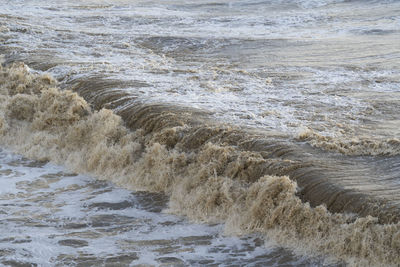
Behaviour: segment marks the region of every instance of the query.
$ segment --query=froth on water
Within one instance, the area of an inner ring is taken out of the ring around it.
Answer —
[[[398,1],[321,1],[305,0],[283,1],[102,1],[27,1],[0,2],[0,59],[3,64],[0,70],[0,145],[35,160],[29,168],[48,169],[47,161],[64,165],[72,172],[87,173],[129,190],[143,190],[167,211],[197,222],[224,224],[204,230],[240,235],[253,234],[263,239],[251,238],[237,242],[249,245],[245,255],[253,257],[264,239],[272,240],[303,255],[318,255],[354,265],[395,265],[399,263],[400,174],[399,107],[399,33],[398,26],[400,6]],[[71,249],[59,262],[126,262],[168,264],[190,263],[192,252],[181,250],[182,238],[161,239],[160,243],[121,240],[119,235],[109,235],[128,249],[139,247],[158,247],[153,250],[178,252],[185,257],[140,256],[121,254],[121,245],[112,253],[100,259],[88,250],[93,239],[54,237],[56,248]],[[96,225],[95,215],[111,225],[117,217],[123,225],[119,229],[130,229],[132,215],[122,215],[139,197],[107,183],[92,182],[116,201],[94,201],[98,194],[89,196],[87,177],[79,176],[59,178],[63,180],[82,180],[82,186],[67,192],[78,196],[76,210],[86,212],[95,234],[105,234],[111,226]],[[44,177],[28,178],[22,174],[20,184],[13,186],[25,194],[15,195],[12,201],[32,201],[56,209],[39,197],[44,191],[49,198],[53,189],[65,196],[63,186]],[[268,255],[278,255],[278,261],[295,263],[299,258],[290,256],[288,251],[273,252],[266,250]],[[217,248],[215,235],[199,240]],[[14,244],[30,244],[31,235],[27,234]],[[240,258],[218,260],[213,255],[212,262],[233,263]],[[56,218],[53,224],[64,223],[64,219]],[[217,254],[229,253],[224,246]],[[121,199],[112,194],[117,191],[122,194]],[[5,178],[12,169],[4,171]]]
[[[93,110],[88,103],[74,92],[57,89],[55,81],[48,76],[33,74],[23,63],[1,68],[1,141],[3,145],[32,158],[62,163],[74,171],[89,172],[101,179],[108,180],[128,189],[143,190],[165,194],[169,199],[167,212],[183,215],[195,221],[209,223],[225,223],[225,233],[238,235],[249,234],[262,234],[280,244],[310,255],[324,255],[355,264],[383,264],[392,265],[399,261],[399,238],[398,207],[389,198],[381,198],[369,193],[369,189],[343,189],[338,175],[334,181],[318,175],[332,171],[333,166],[325,166],[326,162],[313,159],[312,150],[300,150],[301,146],[282,140],[282,134],[252,131],[216,123],[208,119],[206,113],[188,108],[175,109],[164,105],[151,105],[132,102],[119,112],[119,116],[97,104],[100,110]],[[80,246],[86,242],[73,240],[59,241],[66,246]],[[39,180],[28,186],[47,186],[45,180]],[[104,102],[111,104],[118,100],[118,94],[109,102]],[[110,99],[93,97],[93,105],[98,100]],[[103,204],[112,210],[113,204]],[[299,150],[304,154],[299,159]]]
[[[6,266],[136,266],[143,264],[149,266],[193,266],[238,265],[311,264],[321,262],[321,259],[307,259],[296,256],[290,251],[280,248],[266,248],[262,239],[255,235],[241,238],[222,236],[220,224],[214,226],[191,224],[182,218],[160,212],[166,208],[167,197],[159,193],[134,192],[118,188],[105,181],[96,180],[90,177],[69,172],[63,168],[46,162],[32,161],[3,150],[0,153],[0,173],[1,177],[0,208],[1,231],[0,238],[0,264]]]

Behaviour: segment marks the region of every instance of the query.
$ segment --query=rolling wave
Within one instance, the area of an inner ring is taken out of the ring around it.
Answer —
[[[0,68],[0,144],[32,158],[64,164],[75,171],[91,173],[100,179],[105,179],[129,189],[165,193],[170,197],[168,212],[186,216],[193,220],[204,222],[223,222],[227,233],[240,234],[255,232],[266,234],[281,244],[313,254],[326,254],[355,265],[396,265],[400,260],[399,186],[388,182],[391,176],[387,174],[385,179],[374,176],[373,167],[366,158],[329,153],[299,142],[280,132],[264,131],[227,124],[212,120],[207,111],[179,106],[157,103],[146,103],[125,91],[109,90],[113,82],[99,79],[70,81],[61,91],[55,80],[47,74],[35,74],[22,62]]]

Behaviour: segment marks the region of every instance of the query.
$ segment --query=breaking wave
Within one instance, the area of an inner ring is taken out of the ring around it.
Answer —
[[[354,265],[397,265],[400,261],[400,212],[398,206],[388,200],[366,192],[348,189],[330,176],[337,172],[307,151],[307,147],[285,141],[285,136],[279,133],[265,132],[223,124],[210,120],[205,111],[182,107],[143,103],[124,92],[106,90],[100,84],[78,81],[71,83],[70,88],[78,92],[59,89],[56,81],[49,76],[32,73],[22,62],[0,68],[0,140],[1,144],[33,159],[48,160],[65,165],[75,171],[91,173],[100,179],[105,179],[129,189],[162,192],[170,197],[168,212],[186,216],[195,221],[225,223],[226,232],[232,234],[262,233],[282,244],[295,249],[301,247],[307,253],[325,254]]]
[[[400,154],[400,140],[395,138],[383,140],[362,139],[355,137],[349,140],[343,137],[336,137],[324,136],[313,131],[309,129],[300,132],[297,139],[301,140],[305,140],[313,146],[327,150],[341,153],[345,155],[351,155],[378,156],[395,156]]]

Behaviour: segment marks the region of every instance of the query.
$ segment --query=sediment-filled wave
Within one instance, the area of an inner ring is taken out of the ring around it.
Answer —
[[[344,137],[339,137],[337,138],[328,136],[324,136],[317,133],[309,129],[303,131],[298,135],[298,139],[305,140],[315,147],[321,148],[330,151],[338,152],[347,155],[354,155],[377,156],[395,156],[400,154],[400,139],[394,138],[383,140],[376,140],[357,138],[347,139]]]
[[[144,103],[123,91],[108,90],[107,82],[71,81],[60,91],[56,81],[47,75],[34,74],[22,62],[0,68],[0,124],[0,144],[32,158],[64,164],[75,171],[93,173],[97,178],[109,180],[128,189],[163,192],[170,197],[168,212],[186,216],[195,221],[225,223],[227,233],[240,234],[255,232],[262,233],[282,244],[295,249],[300,246],[309,253],[325,254],[355,265],[397,265],[400,261],[400,216],[398,188],[382,183],[375,184],[373,179],[361,179],[364,174],[372,175],[366,163],[356,157],[351,165],[348,159],[316,150],[306,144],[296,143],[282,133],[260,131],[221,123],[211,120],[206,111],[164,104]]]

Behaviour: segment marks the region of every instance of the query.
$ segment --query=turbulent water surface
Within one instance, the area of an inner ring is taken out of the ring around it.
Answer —
[[[190,224],[180,218],[159,213],[165,208],[167,198],[163,195],[155,193],[135,193],[114,187],[110,183],[71,173],[62,168],[43,162],[32,161],[1,150],[0,155],[2,182],[2,188],[0,197],[2,230],[0,245],[1,264],[7,266],[122,266],[146,264],[167,266],[198,265],[255,265],[307,264],[314,263],[295,256],[289,251],[275,248],[265,249],[262,241],[259,237],[251,236],[239,239],[220,236],[221,227],[217,225],[209,226]]]
[[[0,0],[0,52],[2,64],[0,71],[0,143],[3,148],[23,155],[33,161],[1,151],[1,212],[2,217],[1,258],[3,264],[74,265],[86,264],[219,265],[380,265],[397,266],[400,259],[400,1],[344,1],[328,0],[230,1],[224,0],[174,1],[92,0],[14,1]],[[52,166],[48,161],[61,165],[68,169]],[[90,179],[86,173],[105,181]],[[204,225],[190,224],[185,218]]]

